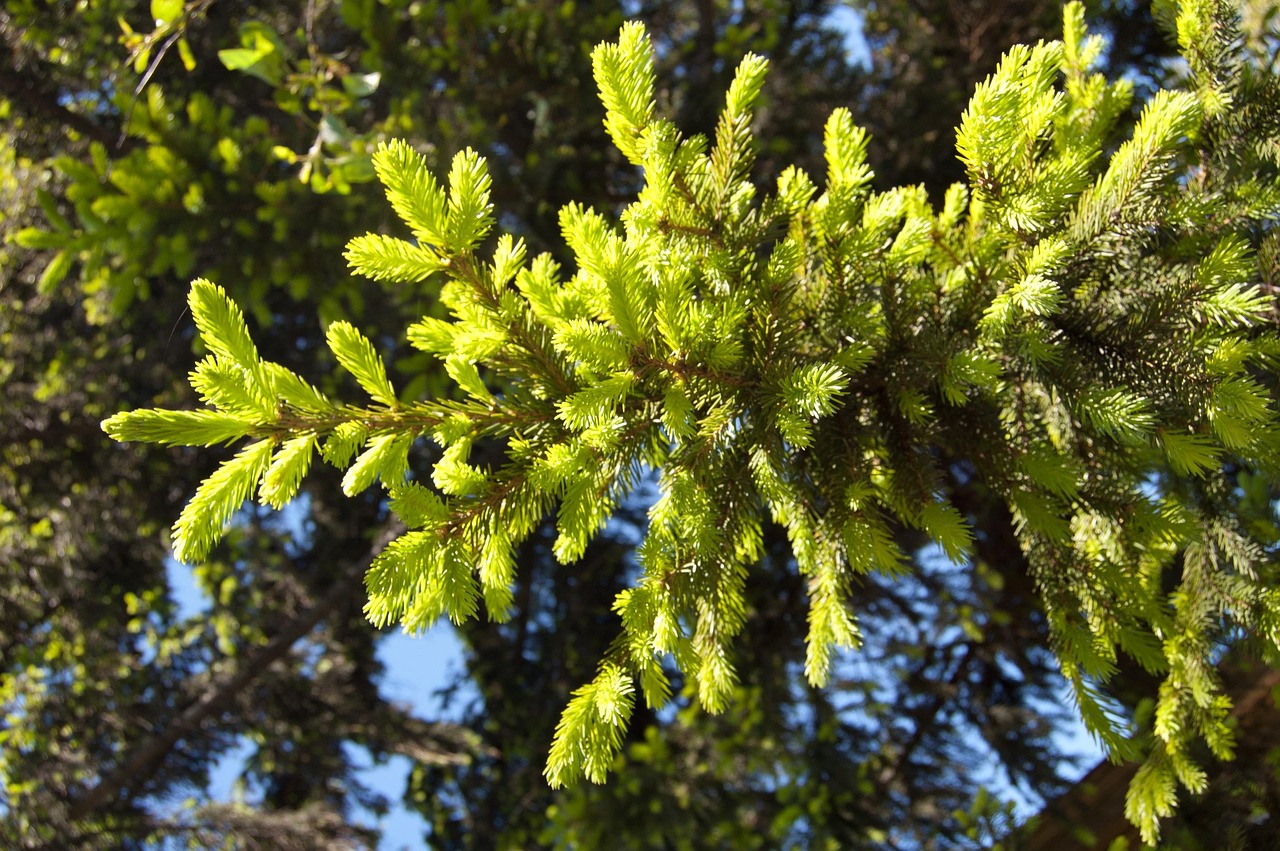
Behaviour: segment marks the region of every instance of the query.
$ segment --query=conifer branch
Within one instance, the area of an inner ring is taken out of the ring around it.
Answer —
[[[425,317],[408,331],[411,343],[435,356],[469,402],[400,400],[372,343],[346,322],[330,326],[329,347],[374,405],[335,404],[284,368],[260,360],[239,310],[211,283],[193,286],[191,307],[210,352],[191,379],[213,411],[121,413],[104,424],[116,438],[205,445],[257,438],[204,483],[178,524],[180,553],[199,557],[246,494],[277,505],[294,494],[314,451],[346,472],[342,488],[351,495],[380,481],[410,530],[370,563],[368,618],[422,629],[440,617],[510,616],[515,547],[554,509],[559,560],[577,560],[646,467],[657,471],[659,494],[637,556],[643,576],[615,601],[624,628],[592,681],[577,690],[561,718],[545,771],[552,785],[605,778],[640,690],[652,705],[670,696],[659,659],[670,653],[708,711],[723,710],[735,684],[730,645],[746,624],[746,568],[758,558],[765,515],[784,528],[809,593],[805,673],[813,685],[826,681],[834,648],[857,646],[856,591],[860,574],[898,575],[909,561],[890,530],[916,528],[949,560],[969,570],[982,546],[950,466],[959,464],[1006,509],[1045,610],[1049,636],[1087,727],[1119,756],[1139,756],[1139,744],[1103,687],[1125,655],[1164,677],[1145,763],[1130,788],[1129,811],[1151,842],[1179,784],[1196,790],[1204,775],[1189,756],[1195,741],[1229,752],[1228,703],[1212,670],[1213,641],[1233,628],[1260,629],[1280,653],[1280,603],[1257,566],[1257,550],[1231,524],[1207,522],[1190,490],[1229,463],[1272,477],[1280,424],[1272,391],[1255,373],[1275,362],[1274,291],[1262,288],[1250,241],[1280,216],[1280,189],[1263,191],[1254,179],[1195,182],[1194,172],[1214,166],[1195,143],[1221,110],[1222,87],[1157,93],[1127,141],[1113,137],[1133,87],[1086,74],[1102,45],[1084,30],[1083,6],[1068,6],[1064,41],[1014,48],[975,93],[956,136],[970,185],[953,187],[938,211],[919,187],[872,191],[866,136],[847,110],[835,110],[825,127],[826,188],[790,167],[767,196],[749,179],[755,155],[749,120],[765,64],[748,56],[735,77],[711,147],[657,116],[651,50],[642,26],[631,24],[592,54],[610,137],[647,182],[617,222],[575,203],[561,210],[560,229],[578,267],[565,279],[546,255],[528,263],[522,241],[499,235],[491,262],[477,253],[494,221],[485,162],[469,150],[455,156],[444,188],[403,142],[382,146],[374,160],[391,203],[417,242],[370,236],[352,241],[348,261],[376,280],[444,279],[439,297],[450,318]],[[409,477],[409,446],[427,433],[443,448],[428,485]],[[501,437],[508,461],[494,470],[471,462],[475,441]],[[1211,32],[1212,9],[1186,4],[1179,30]],[[1208,220],[1219,201],[1234,211],[1231,226]]]

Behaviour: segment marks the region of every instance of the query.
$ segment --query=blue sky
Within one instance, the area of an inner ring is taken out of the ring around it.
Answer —
[[[385,698],[411,705],[413,714],[426,720],[450,719],[436,692],[450,681],[450,673],[463,669],[462,647],[449,623],[443,622],[418,637],[393,632],[381,641],[377,653],[387,670],[380,689]],[[400,804],[411,764],[407,758],[398,756],[375,766],[367,751],[354,747],[349,750],[354,764],[363,767],[358,773],[359,780],[386,797],[391,805],[387,814],[380,819],[370,812],[361,813],[361,822],[381,829],[383,838],[378,851],[418,851],[425,848],[423,819]],[[252,744],[245,742],[226,754],[211,773],[210,796],[215,800],[234,801],[240,794],[235,785],[246,758],[252,753]],[[208,610],[209,600],[197,586],[189,568],[170,559],[168,566],[174,596],[183,617],[194,616]],[[1082,776],[1102,758],[1102,753],[1081,725],[1061,731],[1054,739],[1067,757],[1079,757],[1077,776]],[[993,773],[994,791],[1010,796],[1018,803],[1020,816],[1031,816],[1039,806],[1008,786],[1008,779]],[[1071,700],[1065,686],[1061,700]]]
[[[463,665],[462,647],[450,625],[443,622],[424,634],[415,637],[393,631],[379,643],[377,655],[387,669],[380,689],[385,698],[410,705],[414,715],[427,720],[449,719],[451,713],[445,711],[437,692],[449,681],[451,672],[461,670]],[[391,805],[389,812],[380,820],[371,812],[362,813],[361,822],[380,827],[383,833],[380,851],[415,851],[426,847],[423,839],[424,821],[400,804],[410,767],[408,758],[396,756],[376,766],[365,749],[353,747],[349,751],[354,763],[363,767],[358,774],[359,780],[386,797]],[[232,801],[245,794],[235,786],[245,761],[252,753],[253,745],[246,741],[226,753],[211,772],[209,794],[213,800]],[[193,617],[210,610],[210,601],[196,583],[191,568],[170,559],[167,563],[171,589],[181,617]]]

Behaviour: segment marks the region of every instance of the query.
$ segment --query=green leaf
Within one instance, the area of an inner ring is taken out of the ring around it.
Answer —
[[[284,443],[273,459],[262,480],[259,491],[259,499],[264,503],[278,510],[294,498],[308,470],[316,444],[314,435],[308,433],[292,438]]]
[[[374,280],[410,283],[424,281],[449,265],[432,251],[402,240],[377,234],[368,234],[354,238],[348,243],[344,256],[353,270]]]
[[[66,278],[70,271],[74,259],[71,252],[66,249],[55,253],[40,276],[37,286],[38,292],[42,295],[49,295]]]
[[[1082,72],[1094,62],[1102,48],[1102,40],[1096,36],[1089,39],[1086,26],[1084,5],[1077,0],[1073,0],[1065,5],[1063,12],[1063,36],[1065,64],[1068,68]]]
[[[514,606],[512,587],[516,569],[515,554],[512,542],[505,529],[499,524],[490,529],[482,542],[476,566],[484,597],[486,611],[493,620],[500,622],[508,619]]]
[[[187,564],[193,564],[204,559],[212,547],[221,536],[225,526],[235,512],[248,498],[268,468],[273,447],[273,441],[263,440],[247,445],[233,458],[225,462],[201,484],[196,493],[181,513],[173,528],[173,549],[175,558]]]
[[[482,381],[475,363],[458,355],[449,355],[445,360],[446,373],[469,395],[484,404],[492,404],[494,398]]]
[[[350,461],[365,441],[367,434],[367,428],[357,421],[348,421],[338,425],[326,440],[321,451],[322,457],[333,466],[341,469],[346,468]]]
[[[805,674],[808,682],[816,688],[824,687],[827,683],[830,671],[832,650],[837,647],[852,650],[861,645],[861,635],[849,606],[849,578],[835,559],[824,559],[818,565],[810,581],[810,597]]]
[[[696,413],[684,389],[678,385],[672,385],[664,393],[662,422],[670,437],[676,440],[687,440],[696,434]]]
[[[1139,829],[1144,843],[1154,845],[1159,835],[1159,820],[1172,815],[1177,798],[1175,780],[1161,750],[1153,754],[1138,770],[1129,785],[1125,802],[1125,817]]]
[[[595,321],[580,318],[571,320],[556,330],[554,340],[556,347],[563,350],[570,360],[580,363],[596,372],[607,373],[622,369],[627,365],[631,351],[628,341],[615,329]]]
[[[224,66],[230,70],[239,70],[263,80],[273,86],[279,85],[283,78],[284,70],[283,57],[284,45],[279,36],[273,29],[258,21],[248,21],[239,27],[240,48],[219,50],[217,55]]]
[[[1073,497],[1079,490],[1082,474],[1075,460],[1059,454],[1046,446],[1028,452],[1019,459],[1019,466],[1034,484],[1064,498]]]
[[[428,560],[424,586],[420,586],[402,622],[408,632],[418,632],[430,627],[443,615],[447,615],[453,623],[457,624],[476,615],[480,594],[473,568],[474,558],[456,541],[450,541],[444,547],[435,549],[434,557]]]
[[[1178,473],[1184,475],[1202,476],[1218,467],[1222,449],[1210,436],[1201,434],[1162,432],[1158,438],[1171,467]]]
[[[151,0],[150,6],[151,16],[158,27],[169,24],[176,20],[184,13],[184,0]]]
[[[228,413],[204,410],[196,411],[138,410],[118,413],[102,422],[102,429],[116,441],[157,443],[162,445],[207,446],[231,443],[248,435],[254,424]]]
[[[373,157],[373,164],[379,179],[386,188],[387,196],[395,211],[411,230],[417,241],[428,245],[442,246],[447,242],[446,211],[448,201],[445,194],[428,168],[425,158],[402,140],[392,140],[379,146]]]
[[[1208,419],[1215,434],[1226,448],[1239,451],[1247,449],[1254,445],[1264,433],[1264,427],[1272,418],[1269,395],[1256,381],[1249,377],[1233,376],[1221,381],[1214,387],[1207,411]]]
[[[574,431],[581,431],[614,418],[619,407],[624,404],[635,383],[635,375],[629,372],[618,372],[606,379],[566,397],[556,405],[558,418]]]
[[[1009,296],[1011,301],[1027,313],[1036,316],[1050,316],[1057,312],[1064,300],[1063,294],[1056,282],[1040,274],[1032,274],[1022,279],[1010,292]]]
[[[54,194],[44,187],[37,187],[35,191],[36,200],[42,211],[55,231],[65,234],[71,233],[72,227],[60,210],[58,198]]]
[[[875,569],[888,576],[900,575],[908,561],[883,521],[873,515],[861,514],[850,518],[841,530],[845,556],[850,568],[860,573],[866,573]]]
[[[779,176],[777,184],[777,198],[789,214],[794,215],[807,205],[817,190],[811,179],[805,172],[794,166],[788,166]]]
[[[963,404],[969,399],[964,385],[975,386],[986,392],[995,392],[1001,369],[1000,364],[981,352],[975,350],[959,351],[949,358],[940,378],[940,384],[946,401],[953,405]]]
[[[197,61],[188,39],[185,35],[180,37],[177,43],[180,60],[185,70],[189,72],[193,71],[197,65]]]
[[[716,714],[724,711],[728,706],[738,682],[738,677],[729,657],[728,636],[717,636],[717,640],[709,641],[695,641],[695,646],[699,651],[699,663],[696,669],[696,677],[699,705],[709,713]]]
[[[1024,490],[1012,492],[1009,498],[1013,511],[1016,530],[1021,534],[1025,532],[1035,532],[1056,543],[1065,544],[1070,538],[1070,524],[1064,515],[1070,514],[1065,507],[1039,494]]]
[[[454,348],[454,340],[458,332],[458,325],[433,317],[424,317],[420,321],[410,326],[407,332],[408,341],[418,349],[440,356],[446,356],[452,353]]]
[[[377,436],[369,439],[367,447],[347,471],[342,481],[343,492],[348,496],[354,496],[368,488],[379,477],[388,488],[400,484],[408,470],[407,455],[413,440],[413,435],[400,433]]]
[[[458,357],[471,362],[485,362],[509,346],[510,339],[506,328],[483,320],[468,323],[453,339],[453,351]]]
[[[480,495],[488,485],[483,471],[465,462],[470,452],[470,442],[465,440],[454,443],[448,447],[440,461],[435,465],[432,476],[433,483],[445,494],[462,497]]]
[[[418,483],[409,481],[389,487],[391,510],[411,529],[432,527],[447,520],[447,509],[440,497]]]
[[[912,216],[907,219],[885,255],[886,262],[900,267],[910,267],[923,259],[932,248],[932,235],[933,221],[927,216]]]
[[[590,540],[604,525],[613,509],[612,501],[607,497],[606,483],[607,475],[603,470],[580,471],[577,477],[571,480],[563,496],[557,516],[558,536],[553,547],[554,554],[561,563],[567,564],[581,558]]]
[[[336,406],[323,394],[299,376],[281,365],[265,361],[263,366],[274,394],[293,408],[312,414],[333,414]]]
[[[973,542],[972,532],[958,510],[950,504],[932,502],[927,504],[920,510],[918,519],[920,527],[944,550],[949,558],[955,562],[964,561],[970,554]]]
[[[643,25],[634,21],[623,25],[616,43],[607,43],[597,46],[592,53],[593,68],[601,99],[606,111],[605,127],[615,145],[636,166],[644,163],[644,151],[639,138],[653,118],[655,81],[651,46]]]
[[[227,413],[248,421],[262,423],[274,417],[274,406],[269,395],[263,392],[250,377],[250,372],[238,364],[216,355],[211,355],[199,361],[189,376],[190,384],[199,394],[203,401]]]
[[[807,366],[802,366],[783,379],[778,391],[782,396],[782,405],[794,415],[808,417],[814,421],[836,410],[836,400],[844,391],[849,379],[844,370],[832,363],[811,363]]]
[[[272,52],[249,48],[232,48],[218,51],[217,56],[224,66],[230,70],[242,70],[257,76],[270,76],[267,72],[261,69],[254,70],[259,62],[268,56]],[[267,79],[266,82],[276,82],[272,79]]]
[[[374,93],[381,84],[381,72],[370,72],[362,74],[346,74],[341,77],[341,84],[346,92],[356,98],[364,98]]]
[[[747,54],[739,63],[727,94],[725,107],[715,128],[715,144],[707,160],[711,175],[715,182],[715,191],[721,198],[732,199],[728,206],[737,207],[737,201],[751,198],[753,190],[746,180],[755,159],[754,142],[751,132],[752,112],[756,106],[768,66],[767,60],[755,54]],[[724,214],[727,220],[738,217],[727,209]]]
[[[447,249],[453,253],[462,253],[470,251],[486,236],[492,224],[492,209],[489,198],[490,179],[484,159],[468,147],[454,156],[449,176],[448,208],[446,217]]]
[[[413,604],[432,566],[443,557],[444,540],[433,531],[421,532],[410,532],[395,539],[375,558],[365,576],[365,585],[368,596],[364,609],[366,617],[378,629],[401,619]]]
[[[511,283],[522,269],[527,259],[527,250],[523,239],[515,239],[509,234],[502,234],[498,238],[494,253],[492,268],[492,280],[494,288],[505,288]]]
[[[1123,443],[1134,445],[1144,442],[1156,423],[1147,400],[1127,389],[1094,387],[1083,393],[1078,401],[1078,407],[1084,420],[1100,432],[1110,435]]]
[[[256,372],[260,361],[258,352],[250,336],[242,312],[221,287],[203,279],[198,279],[192,284],[189,294],[188,303],[204,344],[212,353],[240,366],[251,373]]]
[[[921,391],[914,388],[904,387],[897,390],[894,399],[898,413],[910,422],[919,425],[926,425],[935,417],[934,409]]]
[[[621,747],[626,726],[634,706],[634,684],[630,675],[614,664],[605,662],[595,681],[575,691],[557,726],[544,774],[552,788],[561,788],[584,776],[593,783],[603,783],[617,753]]]
[[[872,179],[872,173],[865,161],[868,137],[864,129],[854,124],[852,116],[848,109],[840,107],[833,111],[825,126],[824,135],[824,148],[828,172],[828,187],[832,190],[845,190],[862,188]]]
[[[1111,159],[1107,171],[1080,199],[1074,218],[1074,236],[1081,241],[1090,240],[1124,218],[1123,213],[1140,207],[1169,177],[1177,149],[1198,132],[1203,114],[1194,94],[1162,90],[1157,92],[1144,108],[1130,140],[1121,145]]]
[[[536,460],[530,472],[530,482],[543,493],[557,497],[566,485],[582,476],[583,466],[589,455],[589,450],[579,442],[553,444],[545,449],[541,457]]]
[[[329,346],[342,366],[355,377],[363,389],[376,401],[390,408],[397,407],[398,400],[387,376],[384,364],[368,339],[348,322],[338,320],[328,327],[326,335]]]
[[[769,63],[764,57],[749,53],[740,61],[726,96],[725,111],[732,116],[744,115],[753,111],[757,104],[765,79]]]
[[[33,227],[28,227],[20,230],[12,237],[13,241],[21,247],[34,250],[45,250],[65,247],[69,239],[65,234],[54,231],[48,231]]]
[[[970,182],[979,198],[999,202],[1010,196],[1017,198],[1028,166],[1024,153],[1049,129],[1065,102],[1053,87],[1063,59],[1062,44],[1052,42],[1030,47],[1019,45],[1011,48],[1002,59],[995,72],[977,87],[962,117],[957,133],[956,149],[966,167]],[[1036,188],[1043,197],[1049,187],[1042,185]]]

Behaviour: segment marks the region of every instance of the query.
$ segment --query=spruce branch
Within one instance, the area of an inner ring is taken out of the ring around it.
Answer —
[[[417,242],[372,235],[352,241],[347,260],[375,280],[437,283],[446,318],[425,317],[407,330],[412,345],[437,357],[462,400],[400,400],[374,345],[346,322],[329,326],[329,346],[373,404],[332,402],[283,367],[260,361],[239,311],[210,283],[193,287],[192,309],[210,354],[191,375],[210,411],[122,413],[103,424],[114,437],[174,444],[254,440],[204,484],[180,521],[179,550],[198,556],[247,494],[278,505],[299,489],[313,451],[342,469],[348,494],[380,483],[411,531],[388,546],[367,572],[368,618],[421,630],[441,617],[510,616],[513,549],[554,513],[556,558],[572,563],[649,469],[659,488],[637,557],[642,573],[615,601],[623,630],[592,681],[574,693],[552,743],[545,774],[551,785],[603,780],[620,748],[638,687],[652,707],[669,698],[668,657],[707,711],[724,710],[736,685],[732,643],[747,626],[747,569],[759,559],[766,516],[783,528],[809,592],[805,674],[815,686],[830,677],[837,649],[858,646],[858,581],[873,570],[891,579],[912,564],[894,534],[917,528],[959,569],[977,569],[982,541],[955,468],[997,496],[1041,599],[1050,639],[1087,728],[1119,758],[1146,757],[1130,789],[1129,814],[1150,839],[1181,785],[1195,790],[1204,776],[1190,755],[1199,740],[1227,755],[1229,705],[1213,672],[1214,642],[1239,627],[1280,642],[1280,604],[1263,579],[1260,550],[1231,528],[1202,521],[1192,492],[1227,464],[1272,477],[1280,428],[1272,392],[1257,372],[1280,352],[1252,239],[1280,216],[1280,192],[1193,180],[1222,88],[1156,93],[1127,140],[1113,132],[1133,88],[1090,73],[1103,45],[1085,29],[1082,6],[1066,7],[1063,40],[1013,49],[975,93],[956,136],[969,185],[953,187],[938,211],[920,186],[874,191],[865,135],[847,110],[834,111],[824,130],[825,187],[791,167],[769,195],[750,181],[755,145],[750,122],[767,66],[755,56],[740,64],[710,146],[657,115],[652,51],[642,26],[630,24],[592,55],[609,135],[646,183],[618,220],[573,203],[558,218],[572,271],[500,234],[489,261],[479,255],[495,220],[484,159],[467,150],[454,158],[443,186],[404,142],[382,146],[374,161],[391,203]],[[1150,733],[1136,734],[1106,690],[1125,655],[1163,678]],[[1213,53],[1203,67],[1231,68],[1214,39],[1214,13],[1189,2],[1178,17],[1188,45]],[[411,443],[428,434],[443,450],[428,481],[407,468]],[[472,461],[477,441],[500,440],[506,460],[493,468]],[[1230,223],[1208,223],[1208,210],[1232,193]]]

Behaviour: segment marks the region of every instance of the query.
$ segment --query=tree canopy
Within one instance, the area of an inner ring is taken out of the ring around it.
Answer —
[[[1018,39],[1059,36],[995,56],[936,22],[915,30],[892,3],[866,11],[873,53],[902,60],[864,73],[849,63],[823,4],[767,4],[759,11],[658,3],[631,23],[609,4],[317,4],[242,16],[214,3],[153,3],[146,11],[102,2],[76,22],[17,4],[0,23],[15,53],[3,79],[11,123],[4,226],[20,249],[5,276],[5,371],[14,446],[5,456],[4,545],[15,597],[3,623],[5,827],[22,845],[259,842],[278,847],[372,842],[353,808],[383,805],[353,784],[351,744],[416,761],[407,794],[440,847],[579,845],[950,847],[1002,837],[1011,809],[980,787],[1006,779],[1036,797],[1062,789],[1052,734],[1062,674],[1085,726],[1118,758],[1140,761],[1124,809],[1150,843],[1183,789],[1203,792],[1205,756],[1231,756],[1231,703],[1217,667],[1225,654],[1276,654],[1275,218],[1279,209],[1274,18],[1205,1],[1154,7],[1183,64],[1164,63],[1120,9],[1092,10],[1106,38],[1090,34],[1081,4],[1002,20]],[[445,616],[456,622],[480,696],[455,723],[420,718],[379,694],[378,630],[394,623],[417,632]],[[968,107],[912,134],[890,84],[914,81],[912,37],[953,58]],[[247,738],[255,806],[174,797],[203,787],[216,757]],[[184,620],[174,606],[160,531],[175,516],[171,544],[210,595],[209,613]],[[98,418],[116,439],[211,449],[123,449],[92,434]],[[949,132],[958,123],[947,157],[920,153]]]

